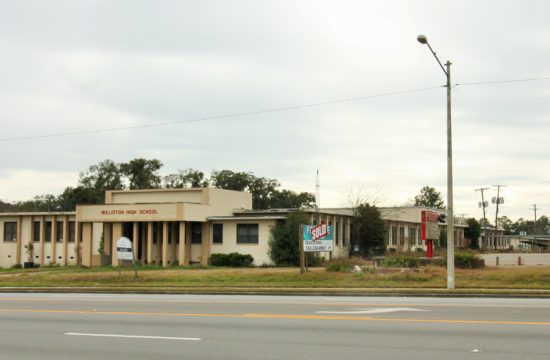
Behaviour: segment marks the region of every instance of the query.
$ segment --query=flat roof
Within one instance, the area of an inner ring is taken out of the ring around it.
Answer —
[[[67,215],[76,215],[76,211],[72,212],[65,212],[67,211],[59,212],[42,212],[44,211],[36,212],[32,212],[26,211],[28,212],[0,212],[0,217],[3,216],[42,216]]]
[[[258,221],[259,220],[284,220],[287,218],[284,216],[278,215],[275,215],[271,216],[217,216],[207,217],[207,220],[212,221],[221,221],[242,220],[254,220]]]
[[[279,208],[275,209],[247,209],[243,210],[237,209],[233,211],[237,215],[244,215],[248,214],[252,215],[257,214],[287,214],[299,211],[310,214],[314,214],[316,213],[328,215],[353,216],[353,211],[349,208],[322,208],[318,210],[313,208],[300,209],[296,208]]]

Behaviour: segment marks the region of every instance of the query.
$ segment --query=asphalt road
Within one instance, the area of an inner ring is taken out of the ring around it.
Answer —
[[[243,296],[72,294],[5,294],[0,294],[0,360],[121,359],[360,359],[543,359],[550,360],[550,299],[405,298]]]

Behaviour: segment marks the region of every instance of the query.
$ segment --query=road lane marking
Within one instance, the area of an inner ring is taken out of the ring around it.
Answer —
[[[109,334],[103,334],[81,333],[64,333],[64,335],[73,336],[77,336],[100,337],[106,337],[125,338],[148,339],[172,340],[194,341],[198,341],[202,340],[201,338],[179,337],[171,337],[153,336],[131,335]]]
[[[405,311],[414,312],[424,312],[429,310],[418,309],[412,308],[375,308],[373,309],[362,309],[346,311],[317,311],[316,314],[375,314],[388,313]]]
[[[522,325],[545,326],[550,326],[550,322],[514,321],[482,320],[466,320],[444,319],[423,319],[401,318],[376,318],[360,316],[332,315],[304,315],[282,314],[221,314],[199,313],[173,313],[151,312],[126,312],[104,311],[76,310],[20,309],[0,309],[0,312],[9,313],[39,313],[62,314],[95,315],[151,316],[168,317],[199,317],[222,318],[255,319],[292,319],[315,320],[332,320],[355,321],[401,322],[404,323],[427,323],[450,324],[500,325]]]

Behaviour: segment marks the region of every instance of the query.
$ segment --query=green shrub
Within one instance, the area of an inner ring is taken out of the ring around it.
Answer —
[[[211,266],[235,267],[247,267],[252,266],[254,261],[253,257],[249,254],[242,254],[234,252],[234,253],[227,254],[217,253],[211,254],[210,261]]]
[[[454,256],[455,258],[455,267],[458,268],[468,269],[479,268],[484,267],[484,261],[475,254],[471,252],[465,251],[457,251]]]
[[[331,272],[350,272],[354,268],[354,264],[348,259],[336,259],[330,261],[326,263],[325,267],[326,271]]]
[[[386,256],[382,262],[382,267],[394,267],[411,268],[415,268],[421,266],[421,262],[419,258],[414,256],[406,255],[400,255],[396,255]]]

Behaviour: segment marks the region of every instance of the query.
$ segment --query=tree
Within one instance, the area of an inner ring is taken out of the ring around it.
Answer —
[[[537,219],[536,224],[536,235],[546,235],[548,234],[548,230],[550,230],[550,222],[549,218],[545,215],[542,215],[541,217]]]
[[[288,215],[285,220],[279,222],[271,230],[271,237],[269,241],[269,255],[272,261],[278,266],[300,266],[299,241],[299,228],[301,224],[309,224],[309,218],[303,211],[296,211]],[[306,253],[309,263],[314,263],[315,257],[315,253]]]
[[[84,188],[93,191],[93,203],[98,204],[103,203],[106,190],[119,190],[124,189],[123,178],[123,174],[120,168],[120,166],[111,160],[107,159],[97,164],[91,166],[85,171],[80,173],[80,175],[77,188]],[[86,196],[87,200],[92,196],[90,192]]]
[[[275,190],[272,196],[269,207],[272,208],[311,208],[315,207],[315,202],[316,200],[314,195],[310,193],[306,192],[297,193],[292,190]]]
[[[59,210],[59,208],[56,197],[51,194],[45,194],[36,196],[32,200],[22,201],[18,201],[13,204],[12,211],[40,211],[44,212],[49,211],[55,211]]]
[[[443,200],[440,192],[438,192],[435,188],[428,186],[424,186],[420,191],[419,195],[415,196],[414,201],[414,206],[422,206],[437,209],[443,209],[445,208]]]
[[[533,235],[534,233],[534,221],[530,221],[523,218],[519,218],[514,224],[513,227],[515,231],[513,232],[518,235],[523,232],[528,235]]]
[[[482,228],[492,228],[493,226],[487,218],[481,218],[479,221]]]
[[[383,255],[386,253],[386,248],[387,232],[385,224],[377,207],[366,203],[358,206],[355,210],[355,225],[357,237],[356,241],[359,246],[359,251],[363,257]]]
[[[163,165],[161,161],[156,159],[152,159],[136,158],[127,163],[120,164],[120,170],[127,178],[129,183],[129,187],[131,190],[138,189],[156,189],[161,187],[161,178],[158,172]]]
[[[209,183],[208,179],[206,179],[204,173],[198,170],[189,168],[184,170],[178,170],[178,172],[174,174],[169,174],[163,178],[164,188],[191,188],[208,187]]]
[[[222,189],[238,191],[245,191],[249,186],[251,182],[253,175],[250,173],[238,172],[234,172],[230,170],[222,170],[220,171],[213,171],[211,175],[210,182],[213,187]]]
[[[280,184],[277,180],[260,177],[256,177],[252,175],[249,175],[249,183],[246,189],[252,194],[253,202],[253,209],[265,209],[272,208],[271,203],[276,190],[280,185]]]
[[[464,236],[469,239],[470,239],[470,248],[475,249],[479,249],[479,238],[481,234],[481,224],[474,218],[470,218],[466,220],[468,227],[464,229]]]
[[[60,211],[75,211],[76,205],[91,204],[97,204],[98,202],[98,197],[94,189],[81,186],[74,187],[67,187],[62,194],[58,195],[57,199],[57,203]],[[103,202],[103,200],[99,201],[99,202]]]
[[[503,228],[505,232],[503,233],[506,235],[511,235],[513,232],[513,223],[511,219],[510,220],[507,216],[503,216],[498,218],[498,224]]]

